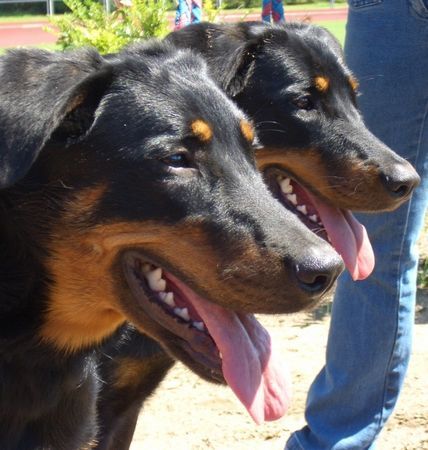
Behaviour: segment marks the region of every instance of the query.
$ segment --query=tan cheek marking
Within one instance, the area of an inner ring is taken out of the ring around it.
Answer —
[[[357,91],[358,87],[359,87],[359,83],[357,79],[355,77],[351,76],[349,78],[349,82],[354,92]]]
[[[333,173],[329,172],[316,148],[298,149],[286,149],[263,148],[256,151],[256,158],[259,170],[263,171],[271,166],[280,167],[292,173],[301,181],[311,186],[338,207],[348,209],[363,210],[362,206],[367,204],[369,198],[373,196],[372,192],[376,191],[379,178],[378,168],[369,166],[358,160],[349,160],[340,172],[337,170]]]
[[[255,135],[253,126],[247,121],[243,119],[242,119],[240,123],[240,125],[241,131],[245,139],[251,144],[254,140]]]
[[[142,246],[149,251],[157,253],[165,252],[165,259],[171,261],[174,266],[179,267],[186,261],[187,270],[194,274],[201,270],[197,263],[203,254],[208,268],[202,272],[207,284],[213,275],[213,269],[220,262],[212,255],[211,246],[205,240],[205,233],[199,226],[167,227],[156,222],[138,223],[130,223],[126,222],[95,226],[81,231],[82,223],[76,227],[75,214],[82,211],[79,201],[79,207],[72,212],[68,211],[65,223],[59,226],[53,234],[47,269],[53,282],[50,288],[47,311],[39,335],[42,340],[50,343],[60,350],[70,353],[86,347],[98,344],[126,320],[126,314],[120,300],[119,284],[121,279],[121,274],[116,274],[115,267],[118,253],[125,247]]]
[[[193,121],[190,126],[192,132],[197,138],[203,142],[207,142],[211,140],[213,135],[213,133],[212,129],[209,124],[208,124],[204,121],[200,119]]]
[[[316,88],[319,92],[324,93],[328,90],[329,86],[330,83],[328,78],[323,76],[317,76],[319,77],[315,77],[314,81],[315,85]]]

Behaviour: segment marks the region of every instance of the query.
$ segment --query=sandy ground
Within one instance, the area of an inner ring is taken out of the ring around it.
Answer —
[[[155,393],[147,402],[140,416],[131,450],[171,450],[264,450],[283,449],[286,440],[291,432],[304,426],[304,407],[307,391],[312,381],[323,365],[329,324],[329,304],[327,303],[314,311],[287,316],[261,316],[260,320],[266,326],[279,349],[285,356],[292,371],[293,389],[293,403],[287,415],[281,420],[256,426],[233,394],[229,388],[210,384],[200,379],[178,362]],[[419,290],[417,298],[414,345],[409,369],[404,388],[394,412],[384,429],[378,441],[377,450],[428,450],[428,289]],[[425,222],[425,230],[419,242],[421,256],[428,257],[428,215]]]

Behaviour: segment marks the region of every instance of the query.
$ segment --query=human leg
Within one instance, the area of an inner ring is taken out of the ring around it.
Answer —
[[[262,0],[262,20],[269,23],[271,22],[272,8],[272,0]]]
[[[175,25],[174,30],[178,30],[182,28],[191,23],[191,13],[190,0],[178,0],[175,19]]]
[[[202,1],[200,0],[192,0],[191,3],[192,7],[191,14],[191,23],[200,23],[202,20]]]
[[[274,23],[281,23],[285,21],[284,10],[282,0],[272,0],[272,18]]]
[[[346,273],[340,278],[334,301],[328,343],[326,364],[309,390],[306,412],[307,426],[292,435],[287,444],[286,449],[323,449],[346,450],[371,448],[384,423],[392,412],[402,385],[410,354],[416,282],[417,256],[416,240],[421,230],[428,200],[428,86],[425,79],[428,72],[428,10],[423,0],[390,0],[384,3],[380,0],[352,0],[350,7],[346,48],[347,63],[360,81],[361,96],[359,102],[368,127],[382,140],[415,165],[423,181],[409,202],[393,213],[358,217],[368,228],[377,259],[375,271],[366,281],[354,283]]]

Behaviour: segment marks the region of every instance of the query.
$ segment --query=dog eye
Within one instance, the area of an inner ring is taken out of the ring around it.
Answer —
[[[304,96],[295,99],[292,101],[295,106],[300,109],[306,110],[308,111],[314,109],[314,104],[310,96]]]
[[[188,157],[189,156],[184,153],[176,153],[163,158],[162,161],[163,162],[168,165],[172,167],[182,168],[186,168],[190,167],[190,162]]]

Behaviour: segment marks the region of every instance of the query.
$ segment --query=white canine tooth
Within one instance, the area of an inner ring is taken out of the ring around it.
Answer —
[[[197,322],[195,321],[191,324],[200,331],[204,331],[205,327],[203,322]]]
[[[145,274],[146,277],[150,288],[155,291],[164,291],[166,287],[166,281],[162,279],[162,270],[161,268],[157,268]]]
[[[294,205],[297,205],[297,196],[294,194],[289,194],[287,196],[286,194],[286,198]]]
[[[155,291],[159,292],[161,291],[165,291],[166,287],[166,281],[163,279],[161,279],[154,282],[153,281],[151,285],[149,281],[149,284],[150,288]]]
[[[156,280],[158,280],[162,278],[162,270],[159,266],[158,268],[152,270],[148,273],[148,277],[150,276],[152,278]]]
[[[302,213],[302,214],[307,215],[307,210],[306,205],[299,205],[295,208]]]
[[[309,216],[309,219],[313,222],[318,223],[318,219],[319,220],[316,214],[312,214],[314,215]]]
[[[176,315],[187,321],[191,320],[190,319],[189,313],[187,308],[176,308],[173,310]]]
[[[176,306],[175,305],[174,299],[174,295],[173,292],[170,292],[166,293],[164,298],[163,299],[164,302],[168,305],[172,307]]]
[[[286,194],[291,194],[293,191],[293,187],[292,187],[290,178],[286,178],[279,182],[282,192]]]

